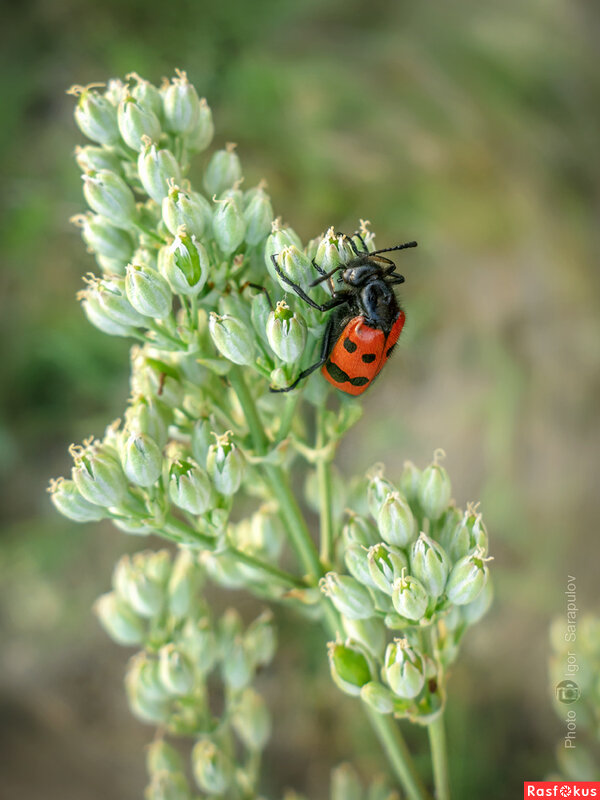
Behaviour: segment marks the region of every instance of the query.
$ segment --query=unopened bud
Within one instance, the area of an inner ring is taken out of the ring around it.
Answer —
[[[214,213],[213,220],[213,231],[216,242],[222,252],[226,255],[232,254],[243,242],[246,229],[246,223],[237,202],[232,198],[228,198],[217,201],[217,207]]]
[[[159,675],[162,683],[169,694],[180,696],[190,695],[194,687],[194,678],[192,666],[186,656],[171,643],[160,648],[159,653]]]
[[[154,269],[136,264],[128,264],[125,283],[127,296],[131,304],[140,314],[157,319],[163,319],[171,313],[173,299],[171,290],[166,280]]]
[[[209,331],[214,344],[223,356],[234,363],[240,365],[251,364],[255,361],[254,339],[251,330],[236,318],[226,314],[221,316],[211,311],[209,321]]]
[[[273,280],[279,281],[279,279],[273,267],[272,256],[278,256],[287,246],[293,246],[299,250],[302,248],[302,242],[294,230],[288,227],[281,227],[280,220],[278,217],[272,224],[271,234],[268,237],[265,246],[265,264]]]
[[[187,779],[182,771],[177,772],[169,771],[160,771],[152,774],[151,780],[144,793],[144,800],[191,800],[191,795]]]
[[[115,143],[119,140],[119,134],[116,109],[109,100],[90,87],[81,91],[74,113],[76,122],[83,133],[91,140],[108,145]],[[72,93],[76,93],[78,87],[73,87]]]
[[[212,209],[210,203],[200,193],[182,190],[178,186],[172,185],[169,190],[168,195],[162,200],[162,217],[169,231],[176,236],[180,227],[184,226],[188,234],[199,239],[212,223]]]
[[[137,213],[134,195],[125,181],[117,174],[108,170],[100,170],[96,172],[84,174],[83,178],[84,184],[83,189],[85,198],[91,208],[97,213],[104,217],[117,227],[128,229],[136,222]]]
[[[198,117],[195,125],[190,131],[186,133],[186,142],[188,150],[192,153],[198,153],[203,151],[208,147],[212,140],[214,135],[214,127],[211,109],[203,97],[200,101]]]
[[[261,751],[270,737],[271,725],[268,710],[262,697],[252,688],[247,687],[235,703],[231,719],[234,730],[246,748],[253,751]]]
[[[94,443],[84,448],[72,448],[74,463],[72,478],[77,488],[84,498],[90,502],[105,507],[117,506],[124,498],[128,489],[127,482],[121,466],[113,450],[96,443]]]
[[[87,145],[83,147],[77,147],[75,151],[75,159],[82,172],[96,172],[100,170],[107,170],[118,174],[122,173],[121,163],[117,155],[104,147],[99,147],[91,145]]]
[[[419,537],[414,543],[411,550],[411,566],[410,571],[423,585],[433,598],[439,597],[444,591],[450,568],[450,563],[447,555],[441,545],[422,532]]]
[[[425,588],[417,579],[410,575],[404,574],[394,582],[393,588],[392,599],[395,609],[401,616],[414,621],[421,620],[427,609],[429,601],[429,596]]]
[[[361,647],[351,642],[342,643],[338,641],[328,643],[328,652],[331,675],[335,683],[343,692],[352,696],[360,695],[361,688],[373,679],[372,670],[368,660]]]
[[[379,531],[366,519],[356,514],[352,515],[344,527],[342,533],[343,539],[347,545],[353,542],[357,543],[366,547],[376,544],[380,541]]]
[[[367,493],[367,498],[369,510],[372,517],[377,520],[382,506],[388,496],[396,491],[394,485],[383,477],[378,471],[370,477]]]
[[[82,522],[97,521],[105,518],[106,514],[105,510],[100,506],[92,503],[85,499],[77,487],[73,480],[67,480],[60,478],[50,484],[49,490],[51,495],[51,501],[60,513],[69,518],[77,522]]]
[[[401,698],[412,699],[420,693],[425,683],[425,665],[421,653],[409,645],[406,640],[396,640],[388,645],[384,659],[383,676],[393,692]]]
[[[352,576],[362,584],[377,589],[377,585],[373,579],[369,566],[367,548],[363,545],[356,542],[351,542],[346,547],[344,551],[344,560],[347,567]]]
[[[197,515],[203,514],[214,505],[213,488],[209,477],[205,470],[188,461],[179,460],[172,464],[170,471],[169,486],[169,492],[172,502],[179,507],[192,514]]]
[[[139,553],[131,559],[127,556],[122,557],[117,564],[113,576],[113,583],[116,593],[140,616],[151,619],[156,616],[162,611],[165,601],[165,577],[162,573],[156,574],[156,567],[170,567],[170,560],[165,550],[157,553]]]
[[[145,139],[145,144],[138,157],[138,173],[144,189],[149,196],[156,202],[160,204],[164,198],[168,195],[169,187],[172,182],[178,183],[181,179],[179,165],[173,154],[168,149],[158,149],[157,145],[148,143],[148,139]]]
[[[409,503],[413,503],[418,500],[419,485],[422,472],[410,461],[405,461],[403,471],[400,480],[400,489],[409,502]]]
[[[131,89],[131,95],[139,104],[153,112],[160,121],[163,113],[162,104],[162,98],[160,92],[153,84],[134,73],[127,76],[130,80],[137,82]]]
[[[390,544],[403,548],[408,546],[417,536],[417,523],[405,498],[398,492],[392,492],[387,495],[380,508],[377,520],[382,539]]]
[[[224,495],[232,495],[238,490],[243,476],[244,468],[244,459],[239,449],[230,440],[231,432],[227,432],[221,436],[216,436],[216,442],[210,446],[207,456],[206,468],[218,492]]]
[[[76,217],[72,220],[82,226],[81,234],[86,244],[94,253],[122,262],[126,262],[132,257],[134,250],[134,240],[128,232],[112,225],[102,216],[89,214],[82,217]]]
[[[380,543],[369,548],[367,557],[370,574],[373,581],[378,589],[388,595],[392,595],[394,582],[402,575],[402,571],[407,568],[408,563],[406,557],[402,551],[396,547]]]
[[[244,209],[243,215],[246,222],[246,226],[245,238],[247,243],[253,246],[260,244],[271,232],[273,217],[273,209],[268,195],[259,187],[251,197]]]
[[[188,235],[184,228],[180,228],[178,234],[172,244],[162,249],[159,255],[159,269],[168,282],[173,292],[177,294],[192,296],[197,295],[205,285],[208,276],[209,266],[208,255],[203,245],[193,236]]]
[[[271,611],[266,611],[254,620],[247,629],[244,638],[245,648],[254,666],[266,665],[270,663],[275,653],[276,647],[276,636],[272,620],[273,619]]]
[[[242,171],[240,161],[234,149],[236,145],[228,144],[224,150],[220,150],[214,153],[205,171],[204,178],[204,185],[209,196],[219,195],[226,190],[230,188],[242,178]]]
[[[127,410],[125,415],[126,427],[131,434],[144,433],[151,437],[161,449],[168,443],[168,428],[172,415],[167,407],[156,398],[151,395],[142,395],[137,397]]]
[[[180,549],[174,561],[167,589],[169,610],[175,617],[184,618],[190,614],[195,598],[195,593],[201,583],[201,574],[196,562],[196,557],[192,550]]]
[[[280,270],[290,281],[307,289],[313,274],[312,267],[310,260],[301,249],[293,245],[288,245],[275,255],[275,259]],[[275,271],[273,263],[271,262],[270,272],[285,292],[294,294],[294,290],[290,284],[286,281]]]
[[[374,611],[374,604],[368,590],[354,578],[329,571],[320,581],[319,586],[324,594],[330,598],[339,612],[345,616],[355,619],[363,619],[371,617]]]
[[[193,85],[188,82],[186,73],[178,70],[178,77],[173,79],[163,95],[163,106],[166,126],[169,131],[178,134],[186,134],[191,132],[197,123],[200,109],[200,101]]]
[[[126,144],[134,150],[139,151],[144,146],[143,138],[147,137],[154,142],[158,141],[161,133],[160,122],[153,110],[137,101],[133,96],[127,96],[121,102],[118,109],[118,124],[121,135]]]
[[[477,549],[476,551],[459,560],[453,567],[447,582],[446,592],[449,600],[457,605],[465,605],[474,601],[482,590],[489,576],[489,571],[483,549]]]
[[[169,698],[160,680],[158,673],[158,662],[142,652],[131,659],[125,681],[125,685],[131,710],[137,717],[146,722],[157,724],[164,724],[169,718],[171,712]]]
[[[127,646],[142,644],[145,634],[145,626],[143,620],[122,600],[116,596],[114,592],[109,592],[99,597],[94,606],[94,610],[102,626],[111,638],[119,644]]]
[[[192,454],[194,458],[199,465],[205,465],[209,447],[213,440],[211,435],[212,431],[209,419],[203,418],[196,421],[193,428],[191,438],[191,444]]]
[[[129,480],[139,486],[146,487],[153,485],[159,479],[162,469],[162,455],[160,449],[154,440],[146,434],[138,433],[130,436],[123,449],[123,468]]]
[[[361,698],[365,703],[376,711],[381,714],[389,714],[393,712],[394,708],[394,697],[390,690],[382,684],[376,681],[371,681],[363,686],[360,693]]]
[[[230,760],[225,754],[215,743],[208,739],[201,739],[194,747],[192,753],[192,768],[194,776],[199,788],[211,795],[223,795],[228,788],[233,777],[233,766]]]
[[[267,338],[272,351],[285,363],[296,363],[304,351],[306,340],[306,326],[301,316],[294,313],[284,301],[278,301],[275,311],[270,313],[266,327]]]
[[[490,607],[493,599],[493,584],[489,574],[485,582],[483,588],[479,593],[474,600],[460,608],[461,614],[464,620],[469,625],[473,625],[478,621],[486,614]],[[600,641],[599,638],[594,641]]]
[[[147,748],[146,757],[146,762],[147,770],[150,775],[160,772],[180,772],[184,771],[184,762],[177,750],[163,739],[155,739]]]
[[[422,472],[419,482],[418,497],[420,504],[426,516],[433,521],[437,520],[449,504],[451,495],[451,484],[447,471],[436,461],[443,456],[443,451],[437,451],[434,455],[434,462]]]
[[[353,619],[346,617],[342,617],[342,622],[344,630],[348,638],[363,645],[368,652],[380,658],[383,656],[386,644],[386,629],[383,620],[378,617],[371,617],[367,619]]]

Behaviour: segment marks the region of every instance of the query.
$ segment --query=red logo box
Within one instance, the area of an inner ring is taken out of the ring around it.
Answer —
[[[600,800],[600,781],[526,781],[524,784],[524,798],[597,798]]]

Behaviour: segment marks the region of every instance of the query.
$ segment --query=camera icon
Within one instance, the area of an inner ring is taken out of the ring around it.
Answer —
[[[580,690],[577,684],[571,680],[564,680],[556,685],[555,690],[557,699],[560,703],[567,704],[571,704],[577,701],[580,696]]]

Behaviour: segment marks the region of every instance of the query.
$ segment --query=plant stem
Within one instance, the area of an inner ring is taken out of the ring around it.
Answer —
[[[366,712],[393,769],[409,799],[410,800],[430,800],[430,796],[421,781],[405,741],[396,723],[388,716],[380,714],[373,709],[365,705]]]
[[[326,565],[331,564],[333,552],[333,532],[332,497],[332,478],[330,461],[324,457],[320,457],[316,464],[319,493],[320,519],[320,554],[321,562]],[[324,424],[325,416],[325,407],[320,407],[317,412],[317,437],[316,450],[324,449],[326,442],[326,433]]]
[[[450,800],[450,794],[446,738],[444,724],[443,713],[434,721],[428,725],[428,730],[432,759],[436,800]]]

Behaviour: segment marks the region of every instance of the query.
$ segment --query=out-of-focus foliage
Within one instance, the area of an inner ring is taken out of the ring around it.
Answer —
[[[567,569],[578,578],[581,608],[597,606],[597,497],[599,320],[597,255],[598,247],[600,82],[595,54],[600,22],[593,5],[569,0],[431,3],[340,0],[187,1],[32,2],[5,8],[0,77],[2,99],[0,240],[1,244],[2,416],[0,431],[1,506],[6,520],[0,551],[3,691],[5,728],[3,792],[6,796],[80,798],[133,796],[144,779],[132,771],[144,733],[129,720],[119,689],[122,666],[86,610],[103,589],[124,540],[109,529],[77,530],[54,515],[43,493],[49,475],[63,473],[69,461],[64,443],[102,432],[107,417],[124,407],[128,344],[104,336],[88,324],[73,297],[92,262],[66,220],[83,207],[72,151],[78,140],[66,87],[134,70],[155,80],[181,66],[210,101],[223,142],[236,140],[247,166],[248,186],[265,176],[276,208],[308,240],[331,225],[347,231],[359,216],[371,218],[382,246],[417,238],[419,259],[399,263],[408,280],[401,294],[408,318],[401,350],[366,397],[365,415],[338,460],[353,459],[358,469],[383,459],[394,476],[406,456],[423,462],[438,443],[453,456],[450,466],[460,500],[478,496],[495,541],[497,596],[494,612],[467,643],[466,659],[451,677],[448,725],[456,796],[504,797],[523,780],[551,770],[558,728],[545,692],[546,632],[549,615],[562,612]],[[280,688],[267,699],[276,707],[272,783],[294,785],[316,800],[325,796],[329,767],[365,736],[349,724],[353,711],[316,678],[322,661],[284,635]],[[299,697],[292,676],[301,667],[316,674],[311,702]],[[42,766],[33,775],[29,754],[34,750]],[[113,760],[123,746],[136,757]],[[344,736],[333,740],[330,729],[345,729]]]

